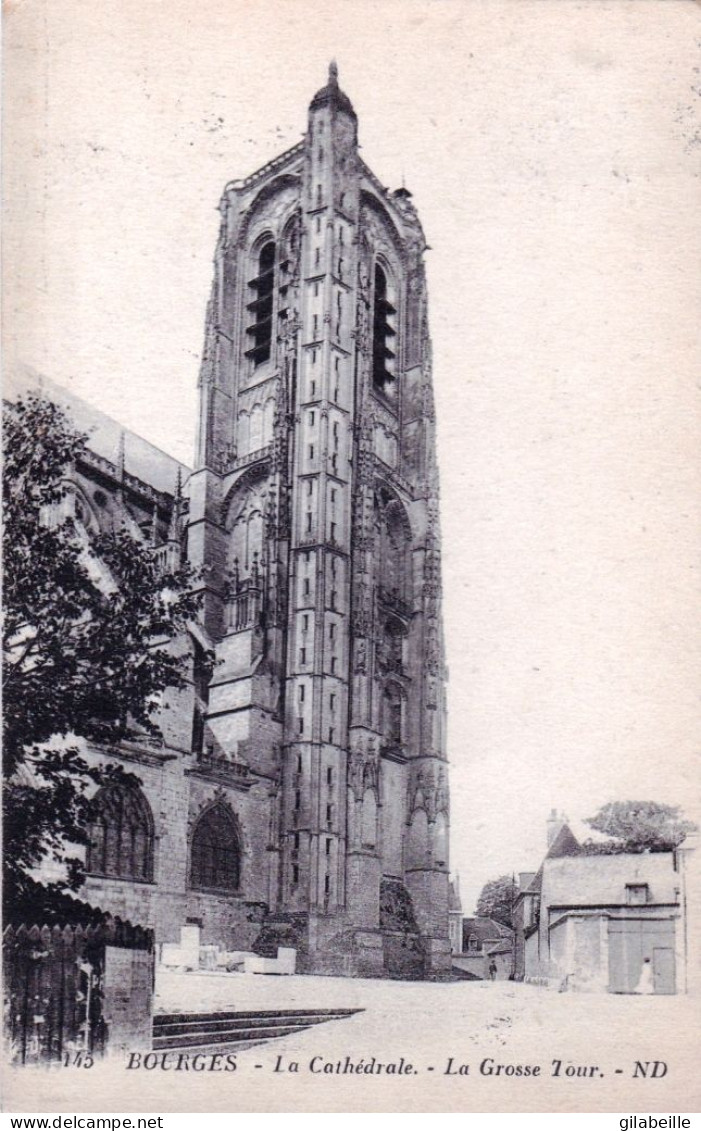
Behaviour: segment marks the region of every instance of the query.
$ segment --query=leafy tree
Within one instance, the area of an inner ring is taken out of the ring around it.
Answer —
[[[188,566],[163,572],[153,552],[119,529],[88,540],[83,527],[61,513],[69,468],[82,456],[88,437],[76,431],[60,407],[33,393],[6,408],[3,425],[5,460],[3,549],[5,566],[3,649],[4,712],[3,729],[5,904],[21,903],[35,883],[29,874],[47,857],[64,863],[68,877],[54,885],[56,889],[76,890],[83,878],[82,862],[69,854],[68,844],[86,844],[89,814],[88,787],[116,780],[137,780],[115,765],[89,766],[75,741],[78,737],[102,745],[160,733],[156,716],[161,692],[186,685],[185,657],[171,645],[197,611],[197,600],[191,592],[193,576]]]
[[[502,876],[485,884],[477,901],[476,912],[478,916],[491,918],[508,927],[513,928],[513,909],[518,891],[518,886],[511,875],[502,875]]]
[[[606,854],[616,852],[669,851],[676,847],[688,833],[696,829],[696,824],[682,817],[680,807],[649,801],[620,801],[608,803],[600,808],[594,816],[585,820],[591,828],[617,839],[613,841],[598,843],[587,840],[582,847],[585,852]]]

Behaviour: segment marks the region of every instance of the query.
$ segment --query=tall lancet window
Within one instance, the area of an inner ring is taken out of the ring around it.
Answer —
[[[385,742],[392,747],[401,746],[403,737],[402,728],[402,696],[400,688],[395,684],[391,682],[385,686],[383,694],[381,726]]]
[[[247,328],[248,344],[246,355],[251,358],[256,367],[268,361],[271,355],[276,250],[274,241],[270,240],[261,247],[257,261],[257,275],[249,281],[250,299],[247,309],[253,319]]]
[[[192,888],[227,892],[238,891],[240,884],[241,862],[241,848],[237,822],[226,804],[218,803],[207,810],[199,819],[193,832],[191,850],[190,884]]]
[[[116,784],[107,786],[99,790],[92,802],[92,819],[90,825],[86,864],[86,871],[91,874],[123,879],[151,881],[153,873],[153,847],[154,841],[153,820],[149,804],[141,790],[135,786]]]
[[[396,359],[394,318],[396,314],[396,307],[390,302],[387,275],[378,263],[375,268],[374,295],[373,348],[373,385],[387,395],[393,396],[395,391],[395,363]]]

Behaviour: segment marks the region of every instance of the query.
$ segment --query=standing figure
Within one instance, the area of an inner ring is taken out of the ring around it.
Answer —
[[[633,992],[637,994],[652,994],[655,992],[654,985],[652,964],[649,957],[645,957],[643,961],[641,972],[638,982]]]

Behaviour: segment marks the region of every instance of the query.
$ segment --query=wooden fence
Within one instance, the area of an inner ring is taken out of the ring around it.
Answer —
[[[153,932],[117,920],[108,919],[99,925],[43,926],[8,926],[3,933],[3,955],[5,994],[5,1031],[10,1040],[13,1060],[20,1063],[54,1060],[77,1064],[102,1055],[111,1039],[110,988],[106,981],[107,955],[114,949],[133,952],[133,960],[142,962],[146,956],[153,967]],[[133,1006],[141,1012],[140,1028],[150,1030],[150,1002],[145,1008],[143,998]]]

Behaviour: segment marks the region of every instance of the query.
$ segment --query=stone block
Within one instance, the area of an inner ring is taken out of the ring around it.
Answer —
[[[295,973],[296,965],[296,950],[292,948],[278,948],[277,958],[268,958],[253,954],[247,954],[244,959],[244,969],[246,973],[252,973],[278,975],[290,975]]]
[[[180,947],[184,960],[183,964],[189,969],[198,969],[200,964],[200,929],[197,925],[189,924],[180,928]]]
[[[217,969],[218,963],[218,948],[215,946],[202,946],[199,950],[199,968],[206,970],[213,970]]]
[[[181,968],[185,966],[185,956],[179,944],[175,943],[162,943],[160,953],[160,964],[167,967],[177,968]]]
[[[280,947],[277,951],[278,972],[282,974],[294,974],[296,971],[296,949],[287,947]]]

